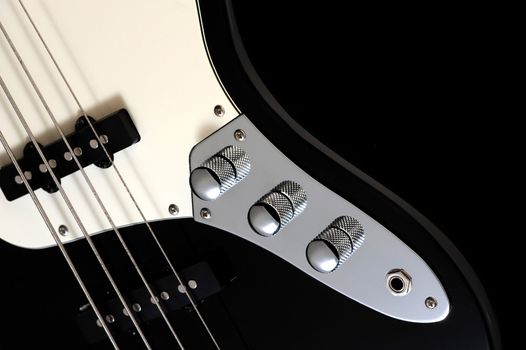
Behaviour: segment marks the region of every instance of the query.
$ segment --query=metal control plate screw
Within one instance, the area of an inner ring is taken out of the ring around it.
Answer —
[[[200,212],[200,216],[204,219],[210,219],[211,217],[211,211],[207,208],[202,208]]]
[[[237,129],[234,133],[234,137],[237,141],[241,142],[245,140],[246,139],[246,135],[245,131],[241,129]]]
[[[216,105],[214,108],[214,114],[218,117],[223,117],[225,115],[225,111],[224,107],[220,105]]]
[[[170,204],[168,210],[169,208],[169,213],[174,216],[178,214],[179,213],[179,209],[177,205],[173,204]]]
[[[437,307],[438,303],[436,299],[432,297],[429,297],[425,299],[425,304],[428,309],[433,309]]]
[[[165,292],[161,292],[160,296],[162,300],[166,300],[165,301],[170,299],[170,297],[169,293]]]

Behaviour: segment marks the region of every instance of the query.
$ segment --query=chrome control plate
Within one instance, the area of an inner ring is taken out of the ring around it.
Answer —
[[[279,256],[307,274],[346,296],[381,313],[400,320],[422,323],[438,322],[446,318],[450,310],[449,300],[439,280],[427,264],[418,255],[387,229],[351,203],[319,183],[281,153],[260,131],[242,114],[194,147],[190,156],[190,168],[194,169],[220,150],[228,146],[237,146],[244,150],[251,161],[251,170],[247,177],[215,201],[205,201],[193,195],[193,213],[196,221],[222,229],[245,239]],[[330,273],[319,273],[309,263],[305,254],[308,244],[338,216],[349,216],[359,221],[363,228],[365,238],[362,245],[346,262]],[[248,211],[254,203],[278,184],[286,180],[298,183],[307,194],[308,204],[303,213],[273,236],[265,237],[255,233],[248,221]],[[402,296],[393,294],[386,283],[389,273],[394,270],[402,270],[411,276],[412,285],[409,293]],[[425,301],[430,297],[437,301],[436,307],[428,308]],[[203,208],[209,208],[210,217],[203,218],[200,213]],[[242,129],[246,136],[241,140],[234,135]]]

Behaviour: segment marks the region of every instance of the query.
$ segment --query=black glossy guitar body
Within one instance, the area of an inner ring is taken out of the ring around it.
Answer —
[[[226,89],[238,106],[267,137],[291,159],[319,181],[359,207],[396,234],[428,263],[442,282],[451,302],[451,313],[445,321],[429,324],[415,324],[387,317],[351,300],[311,278],[278,257],[228,233],[196,223],[191,219],[177,219],[152,224],[178,269],[183,269],[196,263],[207,262],[221,283],[221,291],[200,302],[199,307],[222,349],[249,349],[253,350],[284,349],[423,349],[482,350],[499,348],[499,338],[494,317],[483,289],[466,261],[442,233],[414,209],[316,141],[289,117],[262,86],[245,55],[233,15],[235,10],[230,1],[200,1],[205,34],[213,63]],[[85,337],[76,320],[85,299],[57,249],[24,250],[0,241],[0,268],[2,272],[0,295],[2,306],[0,349],[112,349],[111,344],[105,340],[91,344]],[[148,276],[154,279],[169,274],[142,225],[122,229],[126,240]],[[97,301],[102,305],[114,297],[85,242],[78,241],[67,246]],[[123,289],[130,290],[140,286],[113,232],[97,235],[94,240]],[[183,308],[169,315],[186,349],[208,350],[214,348],[195,313],[189,308]],[[154,349],[177,349],[177,345],[160,319],[143,324]],[[143,349],[140,339],[133,331],[116,333],[122,349]],[[320,129],[318,137],[326,137],[328,131]],[[19,234],[26,234],[21,226]]]

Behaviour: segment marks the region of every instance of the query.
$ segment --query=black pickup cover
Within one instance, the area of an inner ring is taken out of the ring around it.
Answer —
[[[93,123],[98,135],[104,135],[108,136],[108,142],[105,146],[110,156],[140,141],[140,135],[129,114],[125,109],[121,109]],[[96,138],[93,132],[86,122],[81,128],[77,122],[77,130],[66,137],[72,148],[78,147],[82,148],[82,155],[77,158],[83,167],[93,164],[105,167],[99,164],[105,164],[108,160],[104,150],[100,147],[94,149],[90,147],[89,142]],[[28,181],[33,190],[43,188],[50,193],[56,191],[56,187],[50,175],[40,171],[39,167],[43,162],[31,143],[29,143],[24,150],[24,156],[18,162],[24,172],[31,171],[31,177]],[[59,138],[57,141],[42,147],[43,152],[48,160],[54,159],[57,164],[54,172],[58,179],[65,177],[79,170],[77,165],[73,160],[67,161],[64,156],[68,150],[63,140]],[[28,194],[25,184],[18,184],[15,180],[18,173],[14,165],[10,164],[0,169],[0,188],[9,202]],[[82,116],[79,121],[86,119]]]

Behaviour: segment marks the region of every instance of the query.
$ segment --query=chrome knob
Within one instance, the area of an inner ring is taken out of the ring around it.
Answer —
[[[349,216],[341,216],[332,222],[326,229],[310,242],[307,248],[307,258],[311,266],[318,271],[324,273],[332,272],[347,260],[363,243],[365,239],[365,234],[362,226],[357,220]]]
[[[305,192],[299,184],[291,181],[284,181],[278,185],[256,202],[250,209],[248,215],[249,222],[253,229],[259,234],[265,236],[271,236],[277,233],[304,210],[307,205],[307,197]]]
[[[238,147],[232,146],[228,146],[212,156],[191,172],[190,179],[191,187],[195,195],[204,200],[210,201],[216,199],[235,185],[248,175],[250,168],[250,161],[244,150]]]

